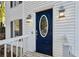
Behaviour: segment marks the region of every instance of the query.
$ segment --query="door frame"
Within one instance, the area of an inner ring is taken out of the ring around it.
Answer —
[[[49,6],[39,7],[34,9],[33,12],[35,13],[34,17],[35,15],[34,20],[35,18],[35,46],[36,44],[36,12],[40,12],[48,9],[52,9],[53,12],[53,5],[47,5]],[[54,34],[53,36],[54,33],[54,29],[53,31],[54,27],[53,28],[54,21],[53,23],[54,18],[53,14],[54,14],[52,11],[52,57],[54,55],[53,52],[54,46],[53,48],[54,44],[54,40],[53,42],[54,36],[53,38]],[[36,45],[35,47],[35,52],[36,50]]]

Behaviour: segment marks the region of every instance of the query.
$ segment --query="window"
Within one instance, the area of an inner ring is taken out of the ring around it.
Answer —
[[[11,31],[11,39],[13,36],[13,22],[12,20],[10,24],[12,25],[10,25]]]
[[[22,1],[10,1],[10,8],[12,8],[22,3]]]
[[[10,1],[10,8],[14,7],[13,6],[13,1]]]
[[[47,15],[42,15],[40,19],[39,26],[40,34],[42,37],[46,37],[46,36],[48,32],[48,20],[46,16]]]
[[[23,1],[19,1],[19,4],[23,3],[21,2]]]
[[[16,6],[16,1],[14,1],[14,6]]]
[[[11,38],[17,36],[21,36],[22,34],[22,19],[18,19],[18,20],[11,21],[10,25],[11,24],[10,26],[11,30]]]
[[[14,21],[15,25],[15,30],[14,28],[15,34],[15,36],[21,36],[22,34],[22,20],[20,19],[21,20],[16,20]]]

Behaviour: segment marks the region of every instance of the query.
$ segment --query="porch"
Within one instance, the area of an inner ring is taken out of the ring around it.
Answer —
[[[23,41],[28,39],[30,35],[29,36],[27,35],[25,36],[20,36],[13,38],[6,39],[4,40],[0,40],[0,57],[50,57],[50,56],[43,54],[35,52],[32,52],[28,51],[24,52],[24,48],[23,45],[24,47]]]

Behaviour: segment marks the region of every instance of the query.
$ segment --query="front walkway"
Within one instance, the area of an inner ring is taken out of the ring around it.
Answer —
[[[25,57],[52,57],[44,54],[43,54],[35,52],[31,52],[27,51],[24,56]]]

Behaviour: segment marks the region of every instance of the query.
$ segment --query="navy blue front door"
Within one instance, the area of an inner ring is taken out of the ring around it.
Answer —
[[[52,55],[53,44],[52,46],[53,42],[52,39],[53,41],[53,36],[52,38],[53,34],[52,36],[53,31],[52,28],[53,30],[52,23],[53,17],[52,19],[53,13],[52,15],[53,11],[52,9],[46,9],[48,10],[41,11],[36,13],[36,52],[37,52],[45,54],[53,56]]]

